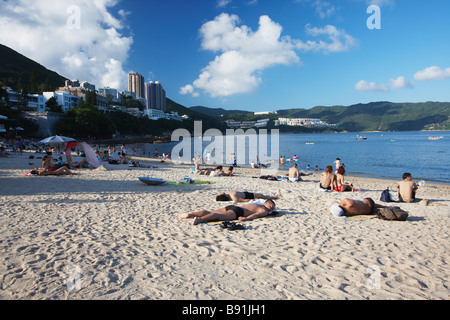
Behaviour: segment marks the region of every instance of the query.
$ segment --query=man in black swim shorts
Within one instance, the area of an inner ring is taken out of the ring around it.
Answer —
[[[195,225],[211,221],[220,221],[235,220],[246,221],[264,217],[269,215],[275,208],[275,204],[273,200],[267,199],[263,204],[255,203],[250,203],[242,206],[242,207],[231,205],[224,208],[219,209],[211,211],[203,210],[197,212],[186,214],[179,214],[176,219],[181,219],[194,218],[192,225]]]
[[[272,200],[279,199],[281,195],[280,193],[274,196],[269,196],[258,193],[251,193],[246,191],[242,192],[235,191],[231,191],[227,193],[223,193],[219,194],[216,198],[216,201],[224,201],[245,202],[249,202],[250,200],[261,199],[270,199]]]
[[[230,206],[225,207],[226,211],[232,211],[234,212],[236,216],[234,220],[240,219],[239,218],[244,216],[244,209],[240,207],[234,205],[230,205]]]

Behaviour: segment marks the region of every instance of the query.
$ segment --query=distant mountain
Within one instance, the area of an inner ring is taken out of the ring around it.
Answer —
[[[188,109],[190,109],[209,116],[214,117],[220,116],[226,114],[244,114],[242,115],[253,113],[251,112],[240,110],[227,110],[220,108],[212,108],[200,106],[195,106]]]
[[[263,117],[272,119],[273,120],[279,117],[296,118],[318,118],[332,124],[338,124],[340,129],[353,132],[364,131],[408,131],[431,130],[450,130],[450,102],[399,103],[395,103],[383,101],[364,104],[358,104],[347,106],[319,106],[309,109],[298,108],[278,110],[276,115],[256,116],[249,112],[240,110],[225,110],[220,108],[192,107],[189,109],[216,117],[223,114],[223,120],[232,119],[239,121],[257,120]],[[284,132],[311,132],[302,127],[277,127]]]
[[[308,117],[313,118],[319,118],[329,123],[339,124],[345,130],[354,132],[359,131],[406,131],[429,130],[450,130],[450,102],[444,102],[404,103],[378,102],[352,105],[347,107],[343,106],[334,106],[330,107],[318,106],[311,109],[298,109],[278,110],[280,116],[300,118]]]
[[[166,98],[166,112],[177,112],[181,116],[185,115],[189,116],[189,119],[193,121],[202,121],[203,132],[204,131],[210,128],[218,129],[223,131],[227,129],[226,125],[223,121],[219,120],[212,116],[196,111],[192,108],[188,108],[181,105],[175,102],[168,98]]]
[[[26,89],[31,93],[35,93],[39,91],[50,90],[52,91],[59,87],[64,85],[66,78],[53,71],[49,70],[43,66],[6,46],[0,44],[0,85],[10,87],[15,90]]]

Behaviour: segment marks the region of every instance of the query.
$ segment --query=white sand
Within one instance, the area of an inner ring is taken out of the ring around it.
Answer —
[[[395,181],[346,177],[363,192],[355,193],[318,192],[318,174],[299,183],[268,181],[251,178],[260,174],[259,170],[236,169],[237,177],[206,177],[216,184],[180,186],[169,185],[147,186],[137,179],[141,176],[149,176],[175,182],[191,172],[189,167],[162,163],[158,169],[130,168],[126,165],[105,165],[105,170],[81,170],[78,176],[52,177],[24,177],[29,168],[40,166],[39,160],[30,160],[26,154],[0,159],[0,299],[150,299],[154,300],[217,299],[450,299],[449,280],[449,221],[450,207],[449,186],[426,185],[418,190],[417,197],[432,200],[431,205],[399,204],[411,215],[406,222],[394,222],[377,219],[350,222],[329,215],[329,207],[344,198],[362,199],[371,196],[378,204],[381,191],[387,187],[394,189]],[[217,193],[235,190],[273,194],[281,192],[282,198],[276,202],[281,215],[243,223],[247,229],[232,231],[213,225],[191,226],[188,220],[177,221],[176,214],[223,207],[214,200]]]

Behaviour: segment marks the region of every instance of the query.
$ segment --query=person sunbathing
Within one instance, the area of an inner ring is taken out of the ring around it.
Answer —
[[[349,216],[366,215],[371,215],[376,214],[376,210],[382,208],[386,207],[375,203],[371,198],[366,198],[362,200],[354,200],[346,198],[341,201],[338,205],[334,205],[330,208],[330,212],[337,217],[344,216],[351,217]]]
[[[150,168],[158,168],[158,167],[150,165],[142,164],[137,161],[131,161],[131,159],[129,162],[129,166],[132,167]]]
[[[275,200],[280,198],[282,194],[278,193],[277,195],[273,196],[268,196],[258,193],[250,193],[246,191],[242,192],[235,191],[231,191],[227,193],[223,193],[219,194],[216,198],[216,201],[224,201],[245,202],[249,202],[250,200],[261,199]]]
[[[180,219],[194,218],[192,225],[196,225],[207,222],[212,221],[225,221],[234,220],[247,221],[268,216],[273,212],[276,206],[272,200],[268,199],[262,204],[252,203],[241,206],[241,207],[233,205],[227,206],[227,207],[211,211],[203,210],[197,212],[185,214],[179,214],[176,219],[182,220]]]
[[[32,175],[47,176],[54,175],[58,176],[67,175],[78,175],[79,173],[72,172],[72,171],[65,166],[62,167],[54,170],[50,170],[42,168],[38,168],[34,170],[30,171],[31,176]]]

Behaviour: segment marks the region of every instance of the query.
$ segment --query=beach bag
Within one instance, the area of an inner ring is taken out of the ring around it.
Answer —
[[[378,209],[377,213],[377,217],[384,220],[399,221],[404,221],[408,218],[408,213],[400,208],[401,207],[390,207],[382,208]]]
[[[391,202],[389,191],[389,189],[388,188],[383,191],[382,191],[380,199],[380,201],[385,202]]]
[[[380,198],[380,201],[387,202],[398,202],[398,201],[390,192],[388,187],[386,190],[382,191]]]

